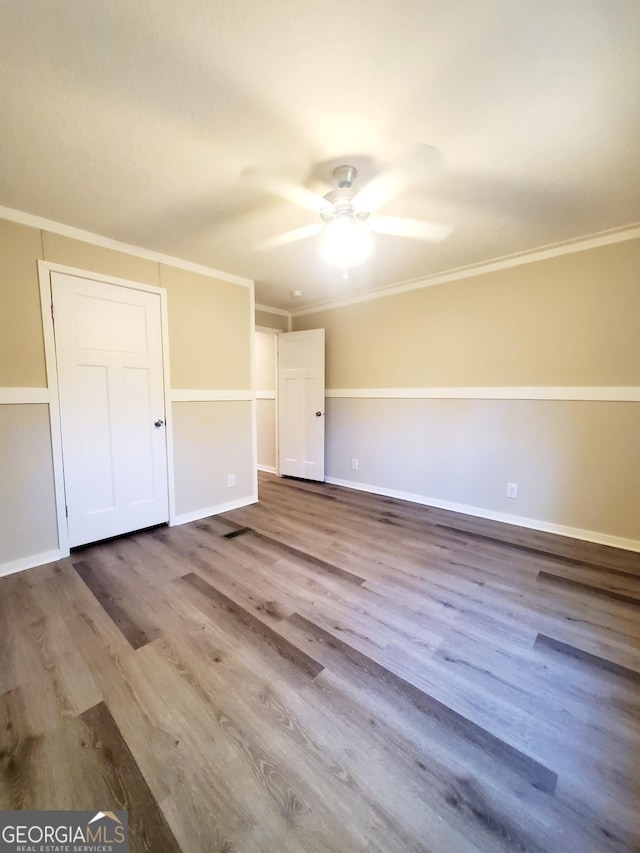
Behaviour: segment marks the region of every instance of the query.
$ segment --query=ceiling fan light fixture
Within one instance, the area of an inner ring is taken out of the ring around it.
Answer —
[[[321,236],[320,245],[320,257],[329,265],[343,270],[363,264],[371,256],[374,246],[374,241],[372,233],[366,224],[355,220],[347,216],[341,216],[326,225]]]

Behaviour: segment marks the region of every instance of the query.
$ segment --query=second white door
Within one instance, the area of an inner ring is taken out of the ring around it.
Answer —
[[[324,421],[325,391],[325,351],[324,328],[278,335],[278,402],[279,474],[320,481],[324,481]]]
[[[70,547],[80,545],[165,522],[168,518],[167,451],[165,431],[164,383],[160,294],[53,272],[51,278],[62,433],[64,476]]]

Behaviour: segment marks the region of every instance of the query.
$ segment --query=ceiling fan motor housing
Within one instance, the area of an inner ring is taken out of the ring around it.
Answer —
[[[368,212],[358,211],[353,207],[352,202],[356,192],[352,185],[357,175],[357,171],[355,167],[348,165],[342,165],[333,170],[333,174],[338,184],[338,189],[332,190],[323,197],[333,205],[333,210],[329,211],[325,210],[321,211],[321,217],[326,224],[340,218],[347,218],[357,221],[363,221],[369,216]]]

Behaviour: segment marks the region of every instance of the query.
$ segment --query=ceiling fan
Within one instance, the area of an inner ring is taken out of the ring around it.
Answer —
[[[318,213],[320,221],[270,238],[256,245],[257,250],[273,249],[320,234],[320,254],[326,262],[343,270],[343,276],[348,278],[348,268],[362,263],[370,256],[374,246],[373,235],[377,233],[434,242],[441,241],[451,233],[451,226],[416,219],[379,215],[374,212],[414,184],[424,179],[426,173],[434,171],[441,162],[437,149],[422,145],[406,157],[381,172],[361,188],[354,187],[358,175],[356,167],[347,163],[336,166],[332,172],[337,187],[322,196],[301,185],[282,177],[270,175],[254,170],[245,173],[259,188]]]

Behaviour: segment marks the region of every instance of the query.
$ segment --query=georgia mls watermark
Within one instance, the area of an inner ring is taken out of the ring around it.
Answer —
[[[128,853],[128,824],[126,811],[0,811],[0,853]]]

